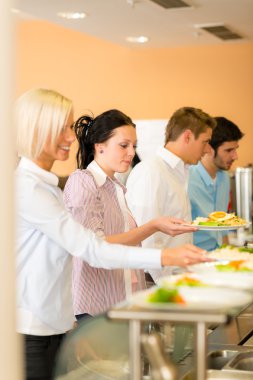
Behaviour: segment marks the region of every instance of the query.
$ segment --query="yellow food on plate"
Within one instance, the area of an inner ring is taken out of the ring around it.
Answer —
[[[235,213],[227,213],[223,211],[216,211],[209,214],[208,217],[197,217],[192,223],[193,225],[214,226],[212,227],[218,226],[238,226],[242,225],[242,226],[247,224],[246,220],[243,219],[235,215]]]
[[[231,214],[221,211],[217,211],[213,212],[208,215],[209,217],[209,219],[217,221],[222,221],[231,219],[235,217],[235,214],[233,213],[229,213]]]

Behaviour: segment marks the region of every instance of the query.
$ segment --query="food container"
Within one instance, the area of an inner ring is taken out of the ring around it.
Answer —
[[[252,350],[250,351],[243,352],[237,353],[224,367],[224,371],[225,369],[232,370],[245,371],[249,372],[249,378],[253,378],[253,352]]]
[[[252,222],[252,167],[242,168],[243,167],[238,167],[235,172],[236,194],[236,207],[238,216],[244,219],[248,222]]]

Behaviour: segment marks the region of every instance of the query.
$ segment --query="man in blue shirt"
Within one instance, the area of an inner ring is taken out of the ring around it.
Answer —
[[[228,211],[229,196],[230,190],[230,180],[227,172],[231,167],[234,161],[238,158],[237,154],[237,150],[239,146],[238,142],[244,135],[235,124],[229,120],[223,117],[216,117],[217,125],[213,132],[210,142],[211,149],[209,153],[206,153],[198,164],[190,167],[189,185],[188,188],[192,211],[192,217],[193,221],[197,216],[206,217],[212,212],[217,211]],[[194,244],[209,251],[213,250],[223,243],[227,243],[227,237],[224,233],[216,231],[199,231],[194,234]]]

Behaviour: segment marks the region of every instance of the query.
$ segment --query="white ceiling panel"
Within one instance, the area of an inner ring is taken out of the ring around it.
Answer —
[[[165,48],[177,46],[195,45],[239,43],[246,42],[253,42],[253,0],[185,0],[191,7],[183,8],[166,9],[150,0],[20,0],[17,4],[17,9],[21,12],[15,17],[46,20],[83,33],[123,46],[134,48]],[[234,41],[221,39],[200,28],[204,25],[224,25],[244,38]],[[80,20],[71,20],[63,19],[57,16],[57,12],[85,12],[87,17]],[[126,37],[136,37],[138,36],[147,36],[150,40],[145,44],[134,44],[126,41]]]

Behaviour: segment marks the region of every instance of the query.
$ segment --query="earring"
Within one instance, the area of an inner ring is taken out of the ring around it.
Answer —
[[[104,152],[102,149],[98,152],[101,154]]]

